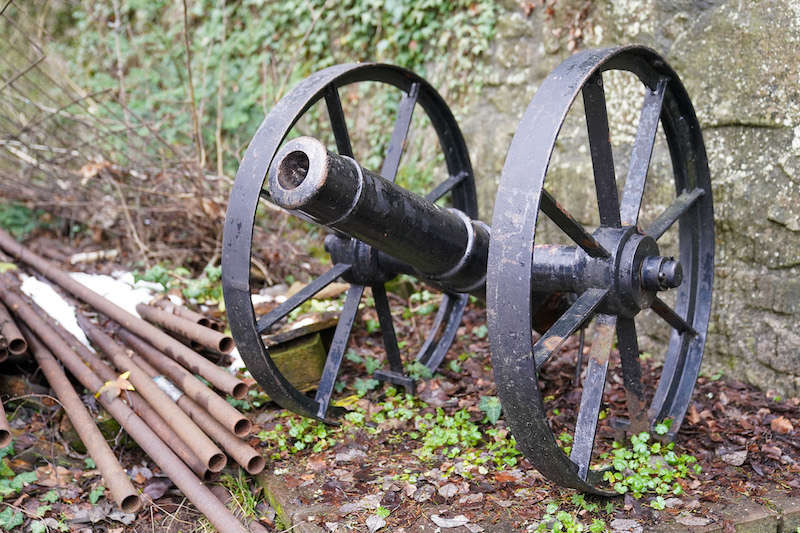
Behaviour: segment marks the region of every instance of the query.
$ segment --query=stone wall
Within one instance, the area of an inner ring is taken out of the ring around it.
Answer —
[[[572,49],[636,43],[650,46],[665,56],[684,82],[697,110],[708,152],[714,192],[717,243],[714,304],[704,367],[706,373],[720,371],[787,395],[800,395],[800,194],[800,4],[795,0],[684,0],[667,2],[662,0],[558,0],[549,12],[536,0],[522,4],[506,0],[493,49],[485,61],[488,81],[481,93],[462,106],[460,117],[478,178],[483,218],[490,219],[493,201],[507,148],[521,116],[541,81]],[[581,211],[591,168],[587,158],[567,157],[555,162],[547,187],[556,187],[560,198],[567,196],[583,221],[591,224],[597,214]],[[612,130],[612,140],[624,150],[639,114],[609,104],[609,113],[622,113],[624,124]],[[650,180],[659,167],[670,164],[656,158]],[[620,95],[607,81],[609,100]],[[654,191],[654,199],[666,193]]]

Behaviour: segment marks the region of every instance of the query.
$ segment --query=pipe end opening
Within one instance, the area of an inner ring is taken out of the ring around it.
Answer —
[[[232,338],[225,336],[219,342],[218,348],[220,352],[227,354],[233,350],[234,346],[234,342]]]
[[[248,392],[248,387],[245,383],[240,381],[232,388],[231,395],[236,399],[243,399]]]
[[[209,458],[208,463],[208,470],[215,473],[220,471],[225,468],[227,463],[227,459],[225,455],[221,453],[215,453]]]
[[[252,425],[250,421],[246,418],[242,418],[236,422],[233,429],[236,436],[241,438],[249,435],[252,429]]]
[[[137,495],[127,495],[120,503],[120,509],[127,513],[135,513],[140,509],[142,505],[140,497]]]
[[[24,353],[27,349],[27,343],[24,339],[16,338],[11,340],[8,346],[8,352],[14,355],[20,355]]]
[[[266,462],[264,457],[260,455],[252,457],[248,462],[246,466],[246,470],[249,474],[254,475],[259,474],[265,468]]]

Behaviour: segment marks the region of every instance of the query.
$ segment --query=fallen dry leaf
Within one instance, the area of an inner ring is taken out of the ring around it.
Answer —
[[[458,486],[452,483],[447,483],[438,489],[438,492],[443,498],[448,499],[454,496],[458,493]]]
[[[793,431],[793,426],[787,418],[783,416],[779,416],[771,421],[770,426],[771,430],[777,433],[783,434],[787,434]]]
[[[517,481],[517,477],[511,473],[507,471],[501,471],[496,473],[494,477],[496,482],[501,483],[513,482]]]
[[[454,528],[463,526],[469,523],[469,519],[463,515],[459,515],[452,518],[447,518],[434,514],[431,515],[431,519],[438,527],[443,528]]]
[[[370,515],[366,521],[366,525],[370,533],[373,533],[378,530],[384,527],[386,523],[384,519],[377,515]]]
[[[696,527],[708,525],[712,520],[708,518],[690,515],[682,515],[675,518],[676,522],[686,526],[692,526]]]
[[[37,476],[36,484],[45,487],[55,487],[65,485],[71,483],[73,480],[73,475],[67,468],[60,466],[56,466],[54,470],[53,466],[48,465],[36,468]]]
[[[733,466],[741,466],[745,461],[747,457],[747,450],[740,450],[724,453],[720,453],[720,458],[726,463]]]

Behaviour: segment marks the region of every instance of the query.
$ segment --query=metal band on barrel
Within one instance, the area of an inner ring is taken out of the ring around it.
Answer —
[[[334,220],[326,222],[324,225],[328,225],[332,226],[348,218],[351,214],[360,200],[364,183],[364,179],[361,166],[352,158],[345,155],[339,154],[339,157],[349,160],[353,165],[355,167],[358,178],[358,188],[351,205],[343,215]]]

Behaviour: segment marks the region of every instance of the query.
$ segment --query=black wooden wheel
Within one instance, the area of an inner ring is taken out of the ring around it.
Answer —
[[[513,139],[503,171],[493,218],[487,278],[487,309],[495,379],[507,421],[524,455],[550,480],[587,492],[606,495],[614,493],[602,480],[601,471],[590,467],[609,360],[615,336],[619,349],[631,431],[646,430],[657,421],[672,419],[671,436],[678,430],[688,406],[701,363],[711,305],[714,247],[713,211],[709,172],[702,136],[690,99],[675,72],[655,52],[639,46],[579,52],[562,63],[542,84],[525,113]],[[551,157],[564,120],[578,94],[583,98],[600,225],[593,233],[586,230],[547,191],[545,181]],[[548,408],[539,389],[538,371],[569,337],[593,319],[596,324],[569,456],[558,445],[547,417]],[[632,72],[646,88],[625,185],[620,200],[615,176],[602,73],[614,70]],[[669,149],[675,189],[674,201],[644,229],[639,227],[639,214],[659,121]],[[647,406],[640,365],[636,326],[639,312],[649,308],[672,329],[658,385]],[[535,343],[531,334],[531,309],[536,307],[542,284],[559,275],[541,266],[542,260],[569,272],[553,284],[570,295],[572,304]],[[570,247],[533,248],[541,221],[537,219],[541,210],[576,244]],[[678,264],[658,255],[657,240],[677,222]],[[669,305],[658,295],[671,291],[675,304]],[[547,259],[547,254],[562,254],[561,259]],[[544,269],[552,277],[537,276]]]
[[[339,94],[339,87],[360,82],[379,82],[402,93],[391,137],[380,174],[393,182],[397,173],[414,110],[418,105],[426,113],[442,147],[448,176],[425,196],[434,201],[448,196],[451,207],[477,218],[477,204],[473,174],[463,137],[452,114],[440,95],[423,79],[404,69],[384,64],[346,64],[327,68],[305,79],[282,99],[266,117],[249,146],[238,170],[229,203],[223,237],[222,280],[225,303],[233,336],[247,368],[269,396],[280,405],[301,415],[330,421],[335,408],[330,408],[331,396],[365,285],[371,287],[390,369],[376,372],[375,376],[413,390],[413,380],[404,374],[385,283],[399,273],[414,274],[414,270],[361,242],[335,233],[326,238],[326,248],[332,256],[333,267],[267,315],[256,317],[251,298],[250,269],[253,229],[259,197],[268,197],[264,185],[273,158],[295,125],[317,101],[324,100],[338,154],[353,157],[351,141]],[[340,276],[350,284],[315,397],[306,396],[289,383],[274,364],[261,337],[272,325]],[[468,296],[444,293],[437,314],[416,359],[433,371],[437,368],[454,340]]]

